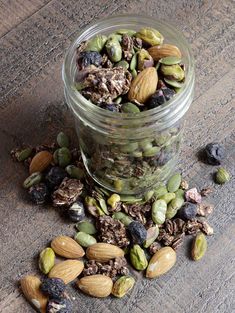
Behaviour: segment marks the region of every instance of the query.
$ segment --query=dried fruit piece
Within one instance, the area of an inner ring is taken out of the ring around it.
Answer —
[[[155,68],[153,67],[149,67],[140,72],[137,76],[132,82],[128,94],[128,99],[131,101],[135,100],[139,102],[140,103],[145,103],[152,94],[156,91],[158,79],[157,72]]]
[[[78,222],[84,219],[85,217],[85,212],[83,204],[81,201],[78,200],[72,204],[66,212],[71,221],[76,222]]]
[[[209,164],[214,165],[220,165],[222,160],[223,160],[225,156],[225,152],[224,148],[221,144],[217,143],[210,143],[206,145],[205,150],[205,154],[206,160]]]
[[[65,177],[67,177],[67,174],[65,170],[64,169],[57,166],[53,166],[49,171],[46,176],[45,178],[46,182],[51,189],[53,189],[59,186]]]
[[[83,51],[78,54],[77,62],[78,68],[79,70],[83,70],[88,67],[92,65],[98,67],[101,65],[102,61],[102,57],[100,53],[96,51]],[[66,147],[68,147],[67,145]]]
[[[200,260],[204,255],[207,249],[207,243],[205,235],[202,233],[198,233],[195,238],[192,245],[191,256],[192,254],[192,259],[195,261]]]
[[[148,266],[148,262],[144,251],[140,246],[136,244],[130,250],[130,259],[132,264],[135,269],[139,270],[143,270]]]
[[[197,212],[197,208],[196,204],[190,203],[191,202],[187,202],[179,209],[178,214],[179,217],[184,220],[193,220],[196,216]]]
[[[84,277],[79,280],[78,280],[77,284],[80,290],[89,295],[95,297],[101,298],[109,296],[111,294],[113,286],[113,283],[111,278],[103,275],[93,275]]]
[[[40,288],[43,293],[44,294],[50,298],[59,298],[63,297],[64,292],[66,288],[66,286],[62,279],[58,278],[45,278],[42,283],[40,287]]]
[[[55,255],[54,251],[50,248],[46,248],[40,253],[39,262],[39,267],[41,271],[45,274],[48,274],[54,265],[55,263]]]
[[[197,190],[197,188],[192,188],[188,190],[185,193],[185,197],[186,201],[192,202],[195,203],[201,203],[202,199],[201,195]]]
[[[181,58],[181,53],[178,47],[174,45],[168,44],[164,44],[160,45],[154,46],[148,49],[149,54],[150,54],[155,61],[157,61],[162,58],[169,56],[175,56],[179,58]]]
[[[114,245],[106,243],[97,243],[87,248],[86,253],[87,258],[91,260],[95,260],[99,262],[106,262],[117,257],[123,257],[124,255],[124,251],[118,247]]]
[[[36,204],[44,204],[49,198],[50,193],[49,190],[48,186],[44,183],[41,183],[34,185],[30,187],[29,192],[28,191],[31,201],[34,202]]]
[[[78,260],[67,260],[56,264],[51,270],[49,273],[49,278],[59,278],[63,280],[65,284],[67,284],[71,282],[77,277],[78,277],[83,270],[84,266],[83,262]]]
[[[175,91],[173,89],[166,87],[162,87],[162,88],[156,91],[150,98],[147,104],[149,109],[152,109],[157,107],[163,104],[169,100],[175,95]]]
[[[58,236],[52,240],[51,245],[52,249],[59,255],[64,257],[73,259],[74,258],[79,258],[83,256],[84,256],[85,253],[83,249],[76,241],[71,238],[67,236]]]
[[[215,176],[215,180],[217,184],[223,184],[229,181],[230,179],[230,175],[226,169],[221,167],[221,168],[218,169]]]
[[[28,275],[28,276],[23,277],[20,281],[22,291],[27,300],[40,312],[44,313],[46,312],[47,298],[40,290],[40,288],[41,282],[39,278],[35,276]]]
[[[142,223],[141,223],[137,221],[132,221],[127,227],[127,229],[131,237],[133,243],[138,243],[136,244],[142,245],[144,241],[145,241],[147,236],[147,232],[145,228]]]
[[[112,294],[116,297],[120,298],[126,295],[133,287],[135,283],[135,279],[129,276],[122,276],[114,283],[112,291]]]
[[[149,278],[153,278],[158,277],[164,274],[170,270],[174,265],[176,261],[176,254],[174,250],[170,247],[163,247],[153,255],[154,256],[150,259],[148,267],[146,271],[146,277]]]
[[[33,158],[30,164],[29,170],[30,174],[37,172],[43,172],[50,164],[53,158],[52,154],[50,152],[46,151],[42,151],[38,153],[33,157]]]

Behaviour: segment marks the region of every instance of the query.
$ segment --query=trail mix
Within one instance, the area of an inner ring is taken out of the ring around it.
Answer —
[[[177,46],[164,42],[164,36],[154,28],[146,27],[136,31],[122,29],[108,35],[98,35],[87,41],[81,43],[77,49],[75,88],[86,98],[100,108],[113,112],[128,113],[130,117],[147,110],[161,106],[176,95],[184,84],[186,72],[182,59],[181,51]],[[148,189],[153,187],[158,181],[166,179],[174,167],[177,159],[182,134],[180,123],[176,123],[170,127],[162,129],[155,127],[150,131],[143,133],[140,138],[132,138],[142,129],[149,124],[140,117],[135,121],[129,121],[128,126],[119,126],[110,121],[108,133],[99,132],[98,127],[94,129],[81,121],[78,125],[79,138],[80,144],[89,171],[96,180],[105,187],[118,193],[125,191],[129,194],[143,193]],[[158,120],[159,124],[164,123],[164,119]]]
[[[155,108],[163,104],[175,95],[183,85],[185,77],[185,67],[182,61],[182,57],[180,49],[176,46],[171,44],[165,44],[163,35],[153,28],[147,27],[137,31],[120,29],[115,32],[108,35],[97,35],[89,40],[81,43],[77,49],[77,73],[75,86],[81,93],[86,98],[101,108],[114,112],[132,113],[132,114]]]
[[[187,235],[193,235],[194,239],[191,249],[192,259],[196,261],[203,257],[207,249],[207,243],[206,236],[212,235],[214,231],[206,219],[213,211],[214,206],[202,200],[214,191],[209,187],[204,188],[200,191],[195,187],[191,188],[186,180],[178,173],[171,176],[166,184],[160,184],[142,196],[125,196],[110,192],[95,184],[86,173],[78,150],[69,148],[69,138],[62,132],[57,135],[57,142],[50,145],[42,145],[35,148],[26,147],[12,151],[13,159],[25,163],[30,175],[23,183],[23,187],[28,191],[29,197],[34,204],[51,204],[57,208],[62,208],[71,222],[76,222],[74,238],[63,235],[54,238],[49,247],[45,247],[40,253],[38,262],[39,268],[44,275],[41,281],[38,277],[29,275],[21,279],[21,288],[27,299],[41,312],[53,313],[58,312],[68,313],[72,311],[72,303],[66,291],[66,285],[78,278],[77,285],[82,292],[95,297],[106,297],[111,294],[120,298],[133,288],[135,281],[131,274],[132,270],[145,271],[146,278],[153,278],[161,276],[172,268],[177,260],[176,252]],[[228,173],[219,167],[216,178],[219,184],[228,180]],[[56,262],[56,256],[64,257],[64,261]],[[204,151],[207,158],[209,151]]]

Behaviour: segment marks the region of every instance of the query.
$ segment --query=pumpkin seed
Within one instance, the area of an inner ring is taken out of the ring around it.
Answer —
[[[123,60],[121,61],[120,61],[113,66],[116,67],[121,67],[127,70],[129,67],[129,63],[127,61]]]
[[[154,194],[154,190],[151,190],[147,192],[144,194],[144,199],[145,201],[149,201],[153,196]]]
[[[71,158],[71,154],[69,149],[65,147],[63,147],[61,148],[56,150],[53,155],[54,161],[57,165],[58,163],[60,167],[65,167],[70,164]]]
[[[152,157],[156,155],[158,152],[159,154],[160,148],[155,146],[149,149],[144,151],[143,154],[144,157]]]
[[[159,224],[163,224],[165,221],[166,216],[167,206],[166,202],[163,200],[159,199],[154,202],[152,206],[152,219],[154,223]]]
[[[32,153],[32,148],[28,148],[30,147],[23,149],[24,150],[16,151],[15,153],[15,157],[17,160],[17,161],[21,162],[27,159]]]
[[[79,168],[74,165],[68,165],[65,169],[67,173],[68,173],[71,178],[75,178],[80,180],[81,179],[83,178],[85,174],[84,175],[84,171],[80,168]]]
[[[131,71],[136,69],[137,65],[137,60],[138,52],[134,54],[131,60],[130,65],[130,69]]]
[[[75,235],[74,239],[83,247],[88,247],[96,243],[97,243],[96,239],[92,236],[84,232],[79,232]]]
[[[167,181],[167,186],[168,192],[172,192],[171,193],[175,192],[179,189],[181,182],[182,178],[180,173],[177,173],[175,174],[169,178],[168,183]]]
[[[121,108],[121,111],[124,113],[139,113],[140,111],[140,109],[134,104],[130,102],[126,102],[128,103],[124,103]]]
[[[127,34],[126,35],[132,36],[136,34],[136,31],[135,30],[125,29],[120,29],[115,32],[118,34],[123,35]]]
[[[167,204],[173,200],[176,196],[175,193],[167,193],[158,198],[164,200]]]
[[[176,88],[182,88],[182,87],[184,84],[184,82],[180,82],[173,80],[169,80],[171,79],[164,78],[164,81],[169,85]]]
[[[26,179],[23,184],[23,187],[27,189],[36,184],[40,183],[42,179],[42,174],[40,172],[36,172],[32,174],[27,178]]]
[[[166,65],[170,65],[179,64],[181,62],[181,58],[180,58],[176,56],[166,56],[168,57],[161,58],[159,61],[159,63]]]
[[[118,220],[126,226],[127,226],[133,221],[131,217],[126,214],[122,212],[116,212],[112,215],[112,219],[113,218]]]
[[[83,220],[85,221],[82,221],[76,224],[76,228],[81,232],[88,233],[86,234],[92,235],[96,233],[97,231],[93,223]]]
[[[132,77],[135,78],[137,75],[137,73],[136,69],[132,69],[134,70],[131,70]]]

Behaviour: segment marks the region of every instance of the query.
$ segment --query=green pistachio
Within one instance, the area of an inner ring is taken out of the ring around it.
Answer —
[[[57,142],[60,147],[67,147],[68,149],[69,145],[69,139],[67,135],[63,132],[60,132],[57,136]]]
[[[127,70],[129,67],[129,63],[127,61],[123,60],[121,61],[120,61],[117,63],[116,63],[114,67],[122,67]]]
[[[215,176],[215,180],[217,184],[223,184],[229,181],[230,179],[230,175],[226,169],[221,167],[221,168],[218,169]]]
[[[135,283],[135,279],[129,276],[122,276],[115,282],[113,286],[112,293],[115,297],[121,298],[127,294],[133,287]]]
[[[108,39],[105,45],[106,49],[107,52],[109,57],[112,62],[119,62],[121,60],[122,56],[122,48],[118,40],[114,37]]]
[[[167,186],[168,192],[172,192],[171,193],[175,192],[179,189],[181,182],[182,178],[180,173],[177,173],[175,174],[169,178],[168,183],[167,181]]]
[[[116,40],[121,43],[122,39],[122,35],[116,33],[112,33],[108,36],[108,40]]]
[[[142,50],[139,50],[138,55],[138,70],[141,71],[146,68],[148,67],[152,67],[154,64],[153,58],[151,56],[148,52],[148,51],[144,49],[140,49]]]
[[[88,233],[86,234],[92,235],[96,233],[97,231],[93,223],[92,223],[88,221],[84,220],[85,221],[82,221],[76,224],[76,228],[81,232]]]
[[[148,262],[144,251],[140,246],[136,244],[130,250],[130,259],[133,266],[136,270],[144,270],[148,266]]]
[[[68,165],[65,169],[67,173],[68,173],[71,178],[75,178],[80,180],[80,179],[84,178],[85,173],[84,173],[83,169],[79,168],[74,165]]]
[[[161,72],[166,79],[178,81],[182,81],[184,79],[185,75],[184,71],[178,64],[172,65],[166,65],[162,64],[160,68]]]
[[[138,149],[138,143],[136,142],[128,142],[130,143],[120,146],[120,151],[124,153],[129,153],[134,151]]]
[[[173,200],[176,196],[175,193],[167,193],[158,198],[164,200],[167,204]]]
[[[152,148],[153,147],[152,142],[147,139],[145,139],[140,142],[139,143],[139,147],[144,151],[146,151]]]
[[[70,164],[71,158],[71,154],[69,149],[65,147],[63,147],[61,148],[56,150],[53,155],[54,161],[57,164],[61,167],[65,167]]]
[[[50,248],[46,248],[40,253],[39,260],[39,267],[41,271],[45,274],[48,274],[54,265],[55,263],[55,255],[54,251]]]
[[[81,231],[77,233],[74,238],[82,247],[88,247],[96,243],[97,242],[95,238],[92,236],[84,232],[81,232]]]
[[[170,138],[171,140],[171,135],[169,134],[160,134],[162,135],[158,135],[155,139],[155,143],[159,146],[161,146],[165,144],[169,141]]]
[[[152,206],[152,219],[154,223],[159,224],[163,224],[165,222],[167,207],[166,201],[160,199],[155,201],[154,202]]]
[[[112,207],[110,208],[115,208],[120,201],[121,199],[119,195],[117,194],[113,194],[107,199],[107,203]]]
[[[169,80],[171,79],[164,78],[164,81],[169,85],[173,87],[179,91],[182,87],[184,84],[184,82],[180,82],[173,80]]]
[[[176,214],[179,209],[181,208],[184,203],[184,199],[178,197],[174,199],[168,204],[166,214],[166,218],[169,219],[173,218]]]
[[[141,39],[145,42],[151,45],[152,46],[159,45],[163,43],[164,38],[161,34],[161,33],[156,30],[156,29],[148,27],[140,29],[140,31],[136,33],[136,37]]]
[[[154,190],[150,190],[144,194],[144,197],[145,201],[149,201],[153,196],[154,194]]]
[[[122,223],[126,226],[127,226],[133,221],[131,217],[126,214],[122,212],[116,212],[112,215],[112,219],[113,218],[120,221]]]
[[[166,187],[167,186],[161,185],[157,187],[154,192],[154,195],[156,199],[160,199],[159,198],[167,193],[168,193],[168,191]]]
[[[23,187],[27,189],[36,184],[40,183],[42,179],[42,174],[40,172],[36,172],[32,174],[27,178],[26,179],[23,184]]]
[[[156,155],[158,152],[159,154],[160,148],[156,146],[155,146],[149,149],[144,151],[143,154],[144,157],[152,157]]]
[[[32,148],[28,148],[30,147],[24,149],[17,151],[16,150],[15,157],[17,160],[17,161],[21,162],[27,159],[32,153]]]
[[[114,184],[114,187],[117,192],[121,192],[123,188],[123,184],[124,185],[122,180],[118,179],[119,180],[115,180],[113,184]]]
[[[195,238],[193,242],[192,247],[191,253],[192,257],[193,260],[196,261],[200,260],[204,255],[207,249],[207,243],[206,236],[202,233],[198,233]]]
[[[85,51],[94,51],[101,52],[101,51],[104,47],[105,44],[107,40],[107,37],[104,35],[98,35],[94,37],[90,40],[89,41],[85,49]]]
[[[159,229],[157,225],[156,225],[152,227],[150,227],[147,231],[147,237],[143,245],[144,248],[148,248],[157,238],[159,234]]]
[[[121,111],[124,113],[139,113],[140,111],[140,109],[134,104],[130,102],[128,102],[123,104],[122,103]]]
[[[139,52],[135,53],[132,57],[130,64],[130,70],[135,70],[137,66],[137,59],[138,53]]]
[[[162,64],[166,65],[170,65],[179,64],[181,62],[181,58],[180,58],[176,56],[168,56],[163,58],[162,58],[158,61]]]
[[[85,199],[85,204],[90,214],[96,217],[99,216],[105,215],[105,214],[101,208],[99,206],[95,198],[89,197],[91,196],[86,196]]]
[[[126,35],[132,36],[136,34],[136,31],[135,30],[125,29],[120,29],[115,32],[118,34],[123,35],[127,34]]]

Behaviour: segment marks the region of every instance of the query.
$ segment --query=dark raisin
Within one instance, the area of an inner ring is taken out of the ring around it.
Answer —
[[[78,200],[70,206],[70,207],[67,211],[68,216],[71,221],[76,222],[83,220],[85,217],[85,212],[84,207],[82,202]]]
[[[102,57],[99,52],[93,51],[84,51],[79,54],[77,61],[78,69],[81,70],[91,65],[96,65],[94,66],[98,67],[101,65],[102,61]]]
[[[103,103],[99,106],[102,108],[108,110],[112,112],[118,112],[119,110],[118,106],[116,105],[118,104],[112,103]]]
[[[63,294],[65,290],[66,286],[63,280],[59,278],[46,278],[42,283],[40,287],[42,292],[47,296],[50,298],[59,298],[63,297]]]
[[[144,226],[140,222],[136,221],[132,221],[127,227],[129,233],[131,237],[133,243],[138,243],[136,244],[142,245],[146,239],[147,235],[147,231]]]
[[[205,154],[206,160],[209,164],[214,165],[220,165],[222,160],[223,159],[225,155],[225,151],[223,146],[218,143],[210,143],[206,145],[205,150]]]
[[[171,89],[167,87],[162,87],[162,88],[156,91],[150,98],[147,105],[148,105],[148,108],[151,109],[155,108],[163,104],[167,101],[171,99],[175,94],[174,90]]]
[[[72,311],[72,302],[70,300],[63,298],[65,299],[53,299],[49,300],[47,306],[46,313],[71,313]]]
[[[64,178],[68,176],[66,171],[64,169],[57,166],[53,166],[47,174],[45,178],[48,185],[51,189],[53,189],[58,186],[60,185]]]
[[[178,217],[184,220],[191,220],[195,218],[197,214],[197,205],[193,203],[187,202],[178,210],[177,215]]]
[[[40,183],[35,185],[31,187],[30,186],[29,193],[30,199],[36,204],[44,204],[49,198],[50,193],[49,190],[48,186],[44,183]]]

